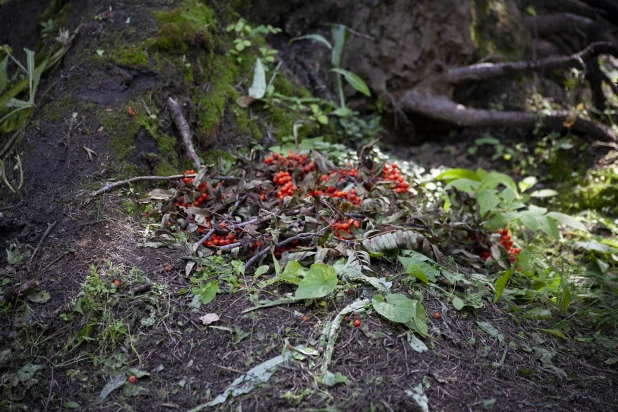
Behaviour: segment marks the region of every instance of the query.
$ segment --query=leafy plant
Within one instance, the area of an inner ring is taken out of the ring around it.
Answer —
[[[281,29],[268,25],[262,25],[255,27],[250,26],[245,19],[241,18],[237,22],[226,27],[226,31],[234,34],[233,48],[228,51],[229,54],[235,56],[238,63],[241,63],[244,59],[243,55],[246,50],[255,44],[255,37],[258,35],[275,34],[281,32]],[[259,51],[263,59],[267,62],[274,62],[274,57],[277,53],[277,51],[260,46]]]

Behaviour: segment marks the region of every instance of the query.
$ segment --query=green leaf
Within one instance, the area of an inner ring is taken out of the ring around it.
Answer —
[[[8,67],[8,54],[0,63],[0,96],[8,84],[7,65]]]
[[[343,75],[346,81],[356,90],[365,95],[370,97],[371,95],[370,91],[368,87],[364,81],[357,75],[349,71],[339,68],[334,68],[330,71]]]
[[[536,177],[532,176],[528,176],[518,183],[518,186],[521,192],[524,192],[535,185],[538,181]]]
[[[406,334],[408,343],[409,343],[413,350],[414,350],[419,353],[423,353],[428,351],[428,349],[424,342],[423,342],[419,339],[411,332],[407,332]]]
[[[455,309],[459,311],[463,309],[465,306],[465,302],[459,297],[455,296],[454,298],[453,296],[452,302]]]
[[[543,198],[552,197],[558,195],[558,194],[559,193],[554,190],[550,189],[540,189],[542,190],[537,190],[531,193],[530,192],[530,197],[537,198]]]
[[[428,336],[428,330],[426,314],[423,306],[420,302],[414,301],[415,308],[413,317],[410,321],[405,323],[407,327],[423,336]]]
[[[479,188],[481,184],[477,181],[465,178],[455,180],[451,181],[445,188],[445,190],[452,188],[458,189],[458,190],[470,193],[474,193]]]
[[[402,323],[406,323],[412,320],[415,314],[415,309],[416,301],[412,300],[401,294],[391,294],[386,296],[386,300],[382,295],[373,295],[372,302],[374,308],[380,315],[393,322]]]
[[[341,383],[348,384],[349,382],[348,378],[340,373],[333,374],[333,373],[329,371],[325,371],[327,372],[322,376],[322,383],[323,383],[327,386],[331,387],[336,385],[337,384]]]
[[[477,324],[481,330],[487,333],[498,340],[500,343],[504,342],[505,338],[504,337],[494,326],[487,322],[483,322],[477,321]]]
[[[562,280],[562,292],[559,297],[559,301],[558,304],[560,312],[564,315],[566,315],[571,301],[571,294],[569,285],[565,281],[563,277]]]
[[[548,212],[547,216],[554,219],[560,223],[582,231],[588,232],[587,227],[582,223],[573,217],[559,212]]]
[[[331,56],[331,63],[334,68],[339,68],[341,64],[341,56],[343,52],[344,46],[347,39],[347,28],[343,25],[337,25],[332,28],[332,37],[334,45]]]
[[[328,40],[323,36],[319,34],[307,34],[309,35],[299,36],[301,37],[296,37],[290,40],[290,43],[299,40],[307,39],[308,40],[315,40],[327,46],[329,48],[327,49],[332,49],[332,46]]]
[[[426,284],[428,283],[428,279],[426,274],[423,271],[419,265],[415,264],[411,264],[406,268],[405,273],[411,275],[420,280]]]
[[[67,409],[76,409],[80,408],[80,406],[77,402],[71,401],[64,403],[64,408]]]
[[[560,235],[557,225],[555,220],[543,215],[539,215],[533,212],[524,211],[520,213],[520,219],[523,224],[529,229],[536,232],[536,231],[541,230],[555,239],[559,239]]]
[[[506,285],[511,277],[513,273],[513,269],[511,268],[498,278],[495,283],[496,295],[494,299],[494,303],[498,301],[500,297],[503,292]]]
[[[202,304],[207,304],[211,302],[215,297],[219,290],[217,281],[212,281],[198,288],[193,288],[192,291],[194,295],[198,296]]]
[[[564,333],[558,330],[554,329],[548,329],[538,328],[538,330],[544,331],[549,333],[557,337],[562,339],[567,340],[566,334],[565,336]]]
[[[41,290],[36,293],[28,295],[27,297],[29,301],[36,303],[45,303],[50,300],[50,293],[45,290]]]
[[[480,207],[480,215],[483,216],[489,211],[495,208],[500,203],[500,199],[495,190],[485,190],[480,192],[477,196],[477,201]]]
[[[261,265],[261,266],[257,268],[253,277],[255,279],[264,274],[268,271],[269,267],[268,265]]]
[[[267,86],[266,81],[265,71],[262,63],[260,58],[257,58],[255,66],[254,71],[253,83],[248,92],[250,97],[257,99],[261,99],[265,95]]]
[[[315,263],[310,268],[303,279],[300,282],[296,291],[295,296],[298,299],[314,299],[326,296],[334,290],[338,281],[334,267],[321,263]]]
[[[511,177],[503,173],[492,171],[483,179],[482,183],[481,188],[486,189],[492,189],[496,188],[501,184],[511,189],[517,193],[517,187],[515,183]]]
[[[547,319],[551,318],[551,313],[549,310],[540,308],[535,308],[524,313],[522,317],[529,319]]]
[[[436,176],[436,180],[454,180],[463,178],[475,181],[480,182],[482,181],[481,177],[476,173],[470,170],[466,169],[451,169]]]
[[[301,265],[298,261],[291,261],[287,263],[287,264],[283,272],[278,276],[281,280],[297,285],[301,282],[302,278],[301,278],[300,274],[304,272]]]

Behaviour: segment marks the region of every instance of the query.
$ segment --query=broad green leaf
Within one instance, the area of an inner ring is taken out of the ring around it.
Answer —
[[[498,340],[501,343],[503,343],[505,339],[504,337],[494,326],[487,322],[483,322],[477,321],[477,324],[481,330],[487,333]]]
[[[297,285],[301,282],[302,279],[300,275],[303,271],[302,267],[298,261],[291,261],[287,263],[287,264],[283,272],[278,276],[281,280]]]
[[[420,302],[414,301],[415,308],[413,317],[410,321],[405,323],[407,327],[423,336],[428,336],[428,330],[427,319],[424,307]]]
[[[474,193],[480,187],[481,183],[477,182],[477,181],[465,178],[454,180],[450,182],[450,183],[446,185],[445,190],[452,188],[458,189],[458,190],[470,193]]]
[[[463,178],[475,181],[480,182],[482,181],[481,177],[476,173],[470,170],[466,169],[450,169],[436,176],[436,180],[454,180]]]
[[[503,173],[492,171],[482,180],[481,188],[486,189],[492,189],[496,188],[501,184],[511,189],[517,193],[517,187],[515,183],[511,177]]]
[[[338,281],[334,267],[321,263],[315,263],[310,268],[303,279],[300,282],[296,291],[295,296],[298,299],[314,299],[326,296],[334,290]]]
[[[35,303],[45,303],[50,300],[50,294],[46,290],[42,290],[32,294],[28,295],[27,296],[28,300]]]
[[[554,219],[560,223],[582,231],[588,232],[587,227],[582,223],[573,217],[559,212],[548,212],[547,216]]]
[[[453,296],[452,302],[455,309],[459,311],[463,309],[465,306],[465,302],[459,297],[455,296],[454,298]]]
[[[530,197],[537,198],[542,198],[553,197],[559,194],[555,190],[549,189],[540,189],[530,193]]]
[[[428,351],[428,347],[419,339],[411,332],[407,332],[406,334],[408,343],[409,343],[413,350],[414,350],[419,353],[423,353]]]
[[[538,181],[536,177],[532,176],[528,176],[518,183],[519,188],[521,192],[524,192],[535,185]]]
[[[435,282],[440,273],[441,272],[426,262],[428,261],[432,262],[431,259],[415,251],[410,257],[398,256],[398,260],[402,263],[405,273],[415,276],[420,280],[426,283],[429,282]],[[427,280],[423,280],[423,278],[416,276],[418,273],[418,268]]]
[[[566,334],[565,336],[564,333],[558,330],[554,329],[548,329],[538,328],[538,330],[544,331],[549,333],[557,337],[562,339],[567,340]]]
[[[348,378],[340,373],[337,373],[333,374],[332,372],[328,371],[322,376],[322,383],[323,383],[327,386],[331,387],[336,385],[337,384],[341,383],[348,384],[349,382]]]
[[[323,36],[319,34],[307,34],[309,35],[299,36],[301,37],[296,37],[290,40],[290,43],[299,40],[307,39],[308,40],[315,40],[325,45],[330,49],[332,49],[332,47],[329,41]]]
[[[69,401],[65,403],[64,406],[65,409],[79,409],[80,407],[80,406],[77,402],[71,401]]]
[[[497,194],[496,190],[484,190],[477,194],[477,201],[480,207],[480,215],[483,216],[488,212],[494,209],[500,203],[500,199]]]
[[[198,296],[202,304],[207,304],[211,302],[219,291],[218,285],[218,281],[209,282],[203,286],[198,288],[192,288],[192,293],[197,296]]]
[[[373,307],[380,315],[393,322],[402,323],[406,323],[412,320],[415,315],[415,309],[416,301],[412,300],[401,294],[391,294],[386,296],[386,298],[380,295],[374,295],[372,301]]]
[[[420,280],[426,284],[428,283],[428,279],[426,274],[423,271],[420,266],[415,264],[411,264],[406,268],[405,273],[411,275]]]
[[[551,313],[549,310],[540,308],[535,308],[524,313],[522,317],[529,319],[547,319],[551,318]]]
[[[520,212],[519,217],[522,223],[529,229],[536,232],[536,231],[541,230],[554,238],[554,239],[558,239],[560,236],[556,221],[553,219],[549,218],[545,215],[539,213],[539,208],[531,209],[527,211]]]
[[[263,265],[259,267],[258,267],[254,275],[254,279],[256,279],[260,276],[264,274],[268,271],[269,267],[268,265]]]
[[[260,57],[256,61],[254,72],[253,83],[248,92],[250,97],[257,99],[261,98],[265,95],[267,86],[265,72]]]
[[[35,52],[32,51],[26,48],[23,48],[26,54],[27,60],[27,66],[29,82],[30,98],[30,103],[33,104],[34,102],[34,90],[35,88],[33,83],[35,74]]]
[[[345,79],[354,89],[367,96],[371,96],[370,90],[364,81],[357,75],[349,71],[339,68],[334,68],[330,71],[343,75]]]
[[[502,294],[506,285],[511,277],[513,273],[513,269],[510,269],[507,271],[501,276],[497,279],[495,283],[496,295],[494,299],[494,303],[498,301]]]

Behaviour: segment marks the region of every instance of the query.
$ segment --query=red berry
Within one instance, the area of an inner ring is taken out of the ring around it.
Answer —
[[[361,321],[358,319],[354,320],[354,323],[353,323],[355,327],[360,327],[361,325]]]
[[[437,312],[435,313],[434,314],[434,318],[436,319],[440,319],[441,315],[441,314]]]
[[[302,315],[302,320],[303,322],[307,322],[308,320],[308,318],[305,314],[303,317]]]
[[[137,380],[137,378],[133,375],[132,375],[128,377],[128,382],[132,384],[135,384]]]

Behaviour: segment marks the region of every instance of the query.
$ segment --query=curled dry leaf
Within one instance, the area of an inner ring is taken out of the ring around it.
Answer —
[[[221,319],[220,318],[216,313],[209,313],[202,316],[199,318],[203,325],[208,325],[217,321]]]

